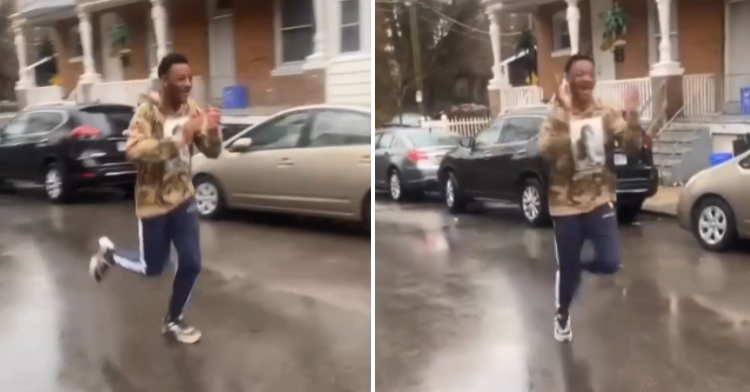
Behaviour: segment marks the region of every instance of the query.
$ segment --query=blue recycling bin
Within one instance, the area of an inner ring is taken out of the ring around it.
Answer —
[[[223,89],[222,94],[223,109],[244,109],[249,107],[249,95],[248,88],[244,86],[228,86]]]
[[[745,87],[740,89],[741,111],[742,115],[750,115],[750,87]]]
[[[717,166],[722,163],[732,159],[734,157],[732,153],[713,153],[710,157],[710,163],[711,167]]]

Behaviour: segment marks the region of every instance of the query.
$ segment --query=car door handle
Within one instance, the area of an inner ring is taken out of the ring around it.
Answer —
[[[39,148],[45,147],[49,145],[48,143],[48,139],[44,139],[37,141],[35,145],[38,149]]]
[[[293,165],[294,165],[294,161],[290,158],[282,158],[279,160],[278,167],[289,167]]]
[[[522,149],[513,153],[513,158],[521,158],[526,156],[527,154],[527,149]]]
[[[486,159],[491,157],[492,155],[492,153],[488,151],[482,153],[482,157]]]

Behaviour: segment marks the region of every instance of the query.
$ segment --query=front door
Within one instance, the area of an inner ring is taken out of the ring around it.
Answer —
[[[210,94],[210,99],[215,104],[222,103],[223,88],[237,84],[236,83],[235,48],[234,31],[234,20],[232,12],[232,2],[223,0],[208,0],[209,4],[209,42]]]
[[[282,115],[250,130],[236,140],[248,137],[252,140],[251,147],[243,152],[232,151],[232,145],[227,146],[226,157],[220,158],[228,161],[222,165],[220,176],[231,204],[274,210],[299,209],[301,205],[294,195],[303,174],[301,165],[295,159],[295,155],[301,145],[303,132],[308,125],[310,111],[300,111]]]
[[[750,86],[750,47],[747,42],[747,37],[750,36],[750,1],[745,0],[741,1],[735,1],[725,4],[728,9],[728,26],[729,34],[727,37],[727,69],[725,81],[725,102],[740,102],[740,90],[741,88]]]

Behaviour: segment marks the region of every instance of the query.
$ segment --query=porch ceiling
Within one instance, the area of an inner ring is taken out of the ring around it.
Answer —
[[[24,19],[31,23],[36,23],[48,20],[59,19],[60,15],[68,16],[74,13],[76,5],[75,0],[20,0],[18,3],[18,12],[10,17],[16,20]]]

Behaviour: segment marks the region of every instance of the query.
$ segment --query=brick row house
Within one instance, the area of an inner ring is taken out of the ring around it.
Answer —
[[[586,53],[595,59],[598,84],[596,93],[602,98],[617,104],[626,87],[638,88],[645,100],[658,101],[663,98],[668,101],[667,116],[693,116],[739,112],[740,88],[750,87],[750,46],[746,43],[750,36],[750,0],[607,0],[484,0],[490,23],[490,31],[494,57],[493,78],[489,85],[491,105],[496,109],[538,102],[553,95],[556,89],[556,74],[563,73],[563,65],[572,53]],[[538,86],[510,86],[503,65],[505,53],[501,50],[501,35],[509,33],[509,27],[502,24],[508,14],[531,14],[537,43]],[[627,31],[622,37],[618,52],[601,48],[605,28],[602,15],[617,5],[628,16]],[[647,116],[656,116],[657,105],[647,108]],[[660,99],[656,90],[666,93]]]
[[[135,104],[139,96],[153,83],[157,61],[171,51],[183,53],[189,58],[195,78],[194,95],[199,101],[220,104],[225,86],[245,86],[248,90],[248,113],[267,114],[287,107],[325,102],[370,105],[370,48],[371,0],[30,0],[16,0],[17,13],[13,17],[20,68],[17,94],[26,105],[65,99]],[[56,49],[59,82],[52,86],[36,86],[31,75],[30,58],[25,37],[41,28],[49,31]]]

